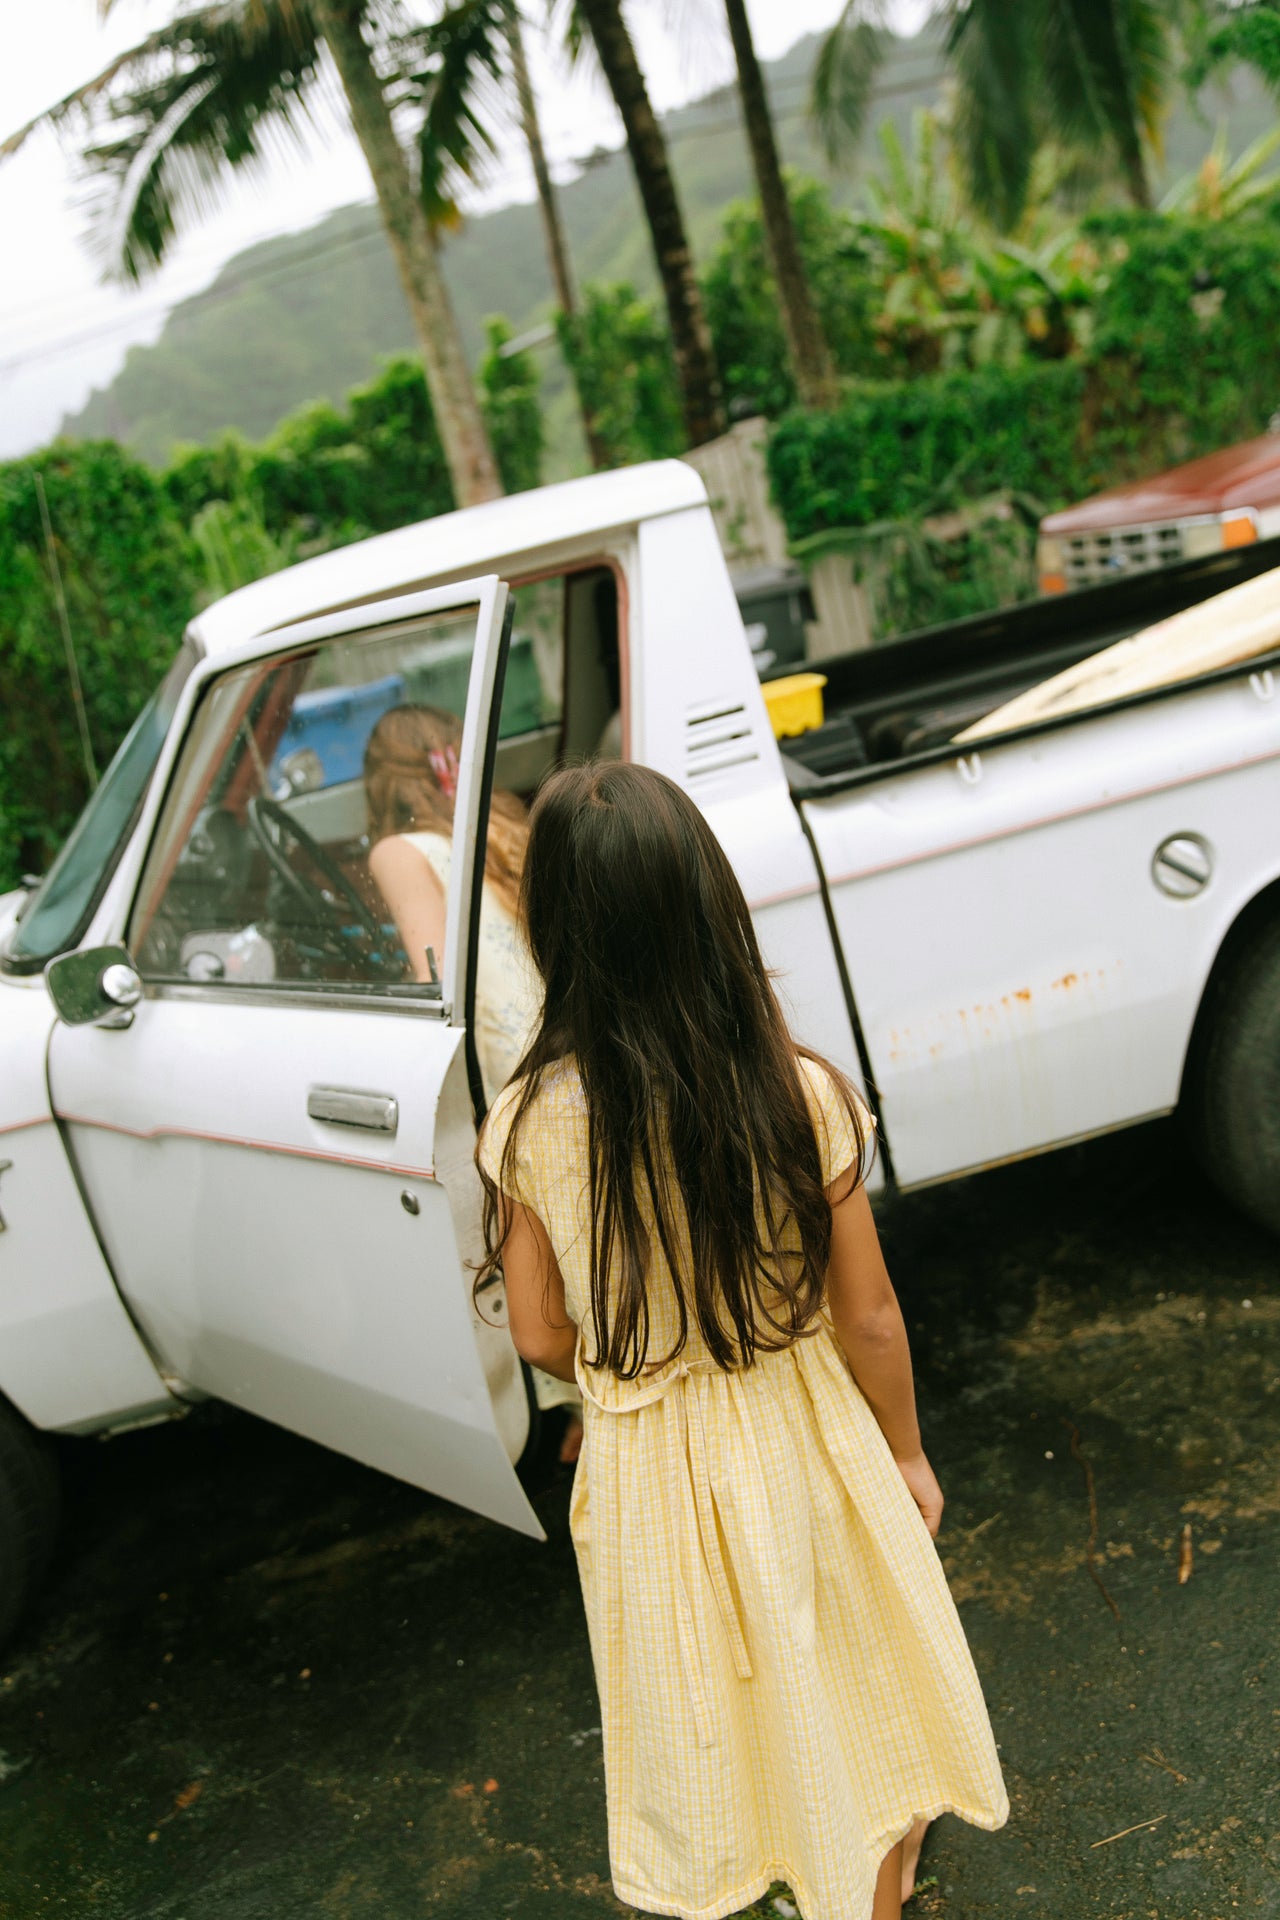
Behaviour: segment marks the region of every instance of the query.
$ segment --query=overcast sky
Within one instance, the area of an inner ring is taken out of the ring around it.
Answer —
[[[98,263],[84,243],[86,185],[53,135],[42,131],[0,169],[0,413],[0,457],[16,455],[50,438],[62,417],[113,376],[130,345],[157,337],[170,306],[208,283],[231,254],[266,236],[306,227],[337,206],[373,198],[367,171],[351,134],[336,126],[314,141],[305,157],[283,159],[253,181],[236,184],[218,215],[192,228],[174,246],[165,267],[136,290],[102,285]],[[113,57],[176,12],[176,0],[118,0],[105,26],[99,22],[96,0],[40,0],[36,6],[9,6],[0,29],[0,139],[97,73]],[[667,109],[726,81],[733,68],[714,0],[646,0],[628,11],[656,105]],[[584,73],[571,76],[540,33],[530,32],[530,49],[554,171],[566,177],[576,156],[621,142],[621,126],[601,82]],[[758,49],[764,59],[775,58],[805,34],[828,27],[839,12],[841,0],[747,0]],[[533,196],[518,141],[501,157],[477,204],[493,205]],[[900,31],[914,31],[929,10],[928,0],[898,0],[892,11]]]

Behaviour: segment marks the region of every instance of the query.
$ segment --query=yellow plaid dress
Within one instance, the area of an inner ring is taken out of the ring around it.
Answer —
[[[1009,1809],[979,1683],[933,1544],[829,1328],[734,1373],[716,1367],[693,1326],[680,1360],[630,1383],[577,1360],[587,1428],[570,1514],[600,1695],[612,1873],[618,1897],[647,1913],[715,1920],[751,1904],[777,1879],[790,1883],[806,1920],[869,1920],[878,1863],[917,1818],[950,1811],[987,1830],[1002,1825]],[[566,1067],[547,1080],[520,1130],[512,1195],[541,1218],[559,1261],[570,1315],[580,1325],[589,1312],[586,1110],[575,1072]],[[848,1121],[823,1070],[802,1062],[829,1182],[855,1158]],[[677,1324],[669,1274],[659,1260],[650,1279],[651,1354],[669,1352]],[[496,1179],[516,1097],[512,1087],[497,1102],[483,1134],[483,1164]]]

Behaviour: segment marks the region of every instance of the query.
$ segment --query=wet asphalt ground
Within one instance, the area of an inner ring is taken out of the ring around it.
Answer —
[[[567,1525],[568,1475],[544,1460],[533,1483],[551,1543],[540,1547],[256,1422],[216,1410],[171,1428],[67,1447],[65,1539],[40,1613],[0,1657],[0,1916],[75,1915],[114,1920],[418,1920],[601,1920],[624,1912],[609,1890],[597,1707]],[[1013,1804],[1009,1827],[993,1838],[944,1819],[926,1846],[918,1920],[1222,1920],[1280,1913],[1280,1253],[1203,1189],[1173,1126],[1164,1123],[882,1206],[880,1224],[916,1346],[926,1440],[949,1498],[941,1546],[987,1693]]]

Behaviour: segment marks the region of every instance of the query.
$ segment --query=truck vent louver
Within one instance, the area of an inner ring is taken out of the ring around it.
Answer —
[[[704,704],[686,710],[686,776],[691,782],[760,759],[752,735],[752,726],[742,705]]]

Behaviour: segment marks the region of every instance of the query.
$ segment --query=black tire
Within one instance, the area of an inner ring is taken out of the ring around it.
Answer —
[[[1274,917],[1253,929],[1212,980],[1199,1020],[1185,1094],[1187,1117],[1203,1166],[1224,1196],[1259,1225],[1280,1237],[1280,917]]]
[[[57,1534],[60,1504],[58,1467],[52,1444],[5,1402],[0,1399],[0,1646],[5,1642],[36,1595],[47,1569]]]

